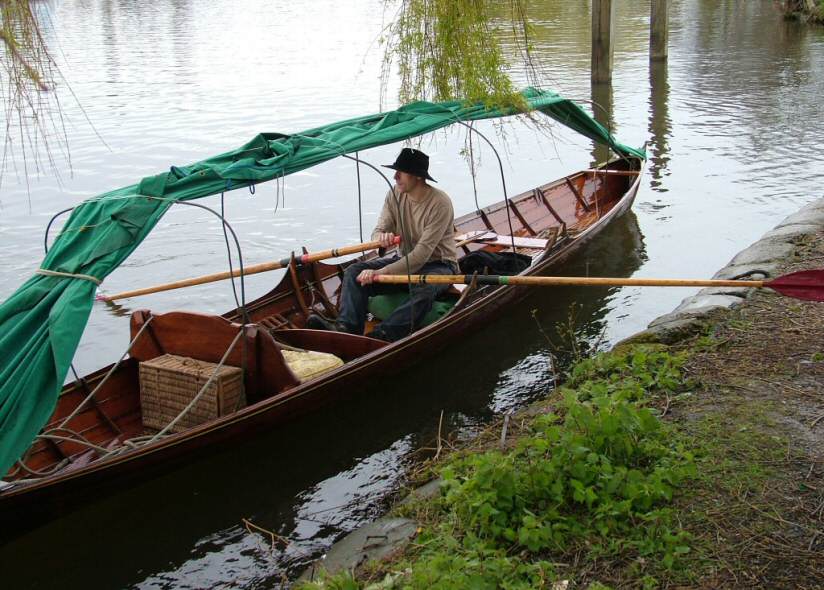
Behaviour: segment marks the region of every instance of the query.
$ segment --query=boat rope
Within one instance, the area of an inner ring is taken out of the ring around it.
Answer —
[[[102,279],[90,275],[77,273],[69,273],[40,268],[35,271],[35,274],[57,277],[73,278],[85,280],[92,282],[97,285],[102,284]]]
[[[67,423],[77,415],[81,410],[96,394],[114,373],[129,353],[134,345],[152,321],[154,316],[150,315],[148,319],[146,320],[119,359],[111,368],[100,382],[88,395],[67,417],[63,419],[57,427],[47,430],[42,434],[47,434],[55,430],[64,429]]]
[[[65,458],[50,468],[43,470],[36,470],[27,466],[20,460],[17,461],[17,465],[24,471],[30,475],[36,476],[40,478],[49,476],[59,471],[64,468],[70,463],[69,459]],[[13,484],[26,483],[33,481],[38,481],[35,479],[27,479],[23,480],[19,479],[12,482]]]
[[[144,444],[150,444],[165,434],[172,428],[193,408],[215,379],[224,365],[231,352],[234,350],[235,346],[245,332],[245,325],[240,329],[230,345],[206,382],[199,391],[184,409],[168,424]]]
[[[60,435],[48,434],[42,434],[38,436],[44,439],[68,442],[85,446],[102,453],[108,453],[109,449],[95,444],[83,439],[77,439]]]

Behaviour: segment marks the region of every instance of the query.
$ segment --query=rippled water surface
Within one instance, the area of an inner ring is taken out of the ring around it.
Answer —
[[[580,330],[591,341],[613,342],[640,329],[693,291],[631,288],[588,290],[566,288],[538,293],[510,313],[416,369],[368,387],[351,401],[113,494],[0,546],[0,560],[13,587],[120,588],[277,587],[341,536],[377,514],[402,482],[402,471],[433,443],[443,411],[442,431],[459,437],[541,395],[549,385],[548,346],[532,315],[546,327],[565,320],[571,303],[577,302]],[[262,131],[288,133],[380,109],[380,36],[393,11],[380,1],[330,0],[296,3],[255,0],[158,0],[154,2],[67,0],[39,4],[48,19],[47,39],[67,81],[58,89],[72,169],[53,138],[60,183],[45,164],[39,174],[18,156],[7,161],[0,193],[0,300],[8,297],[42,260],[44,231],[51,215],[88,197],[237,147]],[[613,85],[592,87],[589,81],[589,3],[529,1],[536,28],[535,51],[545,85],[590,105],[626,145],[648,144],[650,164],[634,209],[565,270],[600,276],[709,277],[738,252],[803,204],[821,196],[820,169],[824,83],[824,30],[783,22],[771,1],[673,0],[670,4],[670,57],[667,64],[648,64],[648,2],[617,1],[617,39]],[[225,194],[225,214],[239,235],[247,265],[280,257],[303,246],[316,250],[360,241],[357,184],[353,163],[339,159],[265,186]],[[127,262],[105,281],[109,293],[226,269],[226,252],[217,218],[188,206],[173,209]],[[74,363],[82,374],[116,360],[127,344],[128,316],[134,309],[220,311],[234,307],[230,285],[221,283],[95,307]],[[586,141],[558,128],[549,136],[518,122],[506,126],[505,168],[511,193],[524,191],[604,157]],[[458,214],[475,208],[461,131],[427,137],[421,147],[432,155],[432,174],[452,197]],[[363,232],[370,233],[385,190],[379,177],[363,170]],[[487,205],[501,198],[494,155],[482,147],[479,201]],[[276,273],[249,277],[248,298],[262,294],[280,277]],[[247,532],[244,518],[285,538],[288,547]],[[360,154],[375,165],[392,161],[398,147],[385,147]],[[392,79],[384,107],[395,107]],[[219,197],[200,201],[219,210]],[[489,123],[478,127],[496,137]]]

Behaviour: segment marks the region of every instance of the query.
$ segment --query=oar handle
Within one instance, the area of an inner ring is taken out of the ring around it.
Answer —
[[[232,271],[226,271],[139,289],[117,293],[112,295],[97,295],[97,300],[107,302],[132,297],[160,292],[217,281],[240,276],[240,269]],[[296,256],[295,259],[298,264],[306,264],[317,261],[375,249],[381,247],[381,241],[370,241],[349,246]],[[257,264],[246,267],[243,272],[244,276],[260,273],[287,267],[291,261],[291,257],[280,259],[282,260]],[[394,246],[401,242],[400,236],[396,236],[393,241]]]
[[[474,279],[479,285],[520,285],[543,286],[555,285],[600,286],[621,286],[714,287],[730,286],[737,287],[753,287],[760,288],[765,286],[765,281],[755,280],[709,280],[634,278],[567,277],[517,276],[477,275]],[[468,284],[474,280],[472,275],[375,275],[373,281],[383,283],[404,284],[408,282],[432,284]]]

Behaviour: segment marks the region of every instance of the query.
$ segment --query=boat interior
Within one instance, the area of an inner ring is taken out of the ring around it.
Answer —
[[[152,395],[163,397],[163,378],[174,391],[187,388],[198,395],[210,388],[211,404],[222,395],[233,396],[230,406],[217,404],[211,419],[317,381],[355,360],[393,345],[369,337],[369,332],[382,320],[374,311],[363,336],[305,329],[307,316],[314,312],[334,319],[343,270],[351,262],[298,264],[294,257],[277,287],[240,310],[217,316],[185,311],[157,314],[142,309],[131,316],[131,344],[127,359],[65,385],[51,419],[24,457],[11,468],[4,481],[21,483],[66,474],[99,460],[123,454],[194,426],[178,417],[187,411],[185,402],[167,411],[164,424],[148,424],[148,405],[146,388],[150,378],[155,379]],[[641,171],[638,160],[615,160],[607,166],[583,171],[539,187],[456,219],[456,243],[460,255],[480,251],[495,253],[514,251],[529,257],[536,267],[607,215],[632,186]],[[502,287],[470,285],[449,289],[438,318],[450,315]],[[179,373],[165,376],[158,360],[167,355],[201,363],[187,373],[183,362]],[[305,371],[290,353],[315,352]],[[222,376],[214,367],[229,367],[237,374]]]

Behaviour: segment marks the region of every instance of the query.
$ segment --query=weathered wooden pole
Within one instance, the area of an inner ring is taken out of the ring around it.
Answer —
[[[614,102],[613,97],[613,85],[609,82],[593,82],[591,84],[591,91],[592,109],[594,118],[612,134],[616,133],[613,111]],[[593,141],[592,162],[592,168],[610,159],[610,148],[599,143]]]
[[[613,55],[612,23],[614,15],[614,5],[612,0],[592,0],[592,43],[591,66],[591,78],[593,82],[610,82],[612,77]]]
[[[650,49],[649,53],[651,61],[663,61],[667,60],[668,54],[668,15],[667,10],[668,0],[651,0],[650,35]]]

